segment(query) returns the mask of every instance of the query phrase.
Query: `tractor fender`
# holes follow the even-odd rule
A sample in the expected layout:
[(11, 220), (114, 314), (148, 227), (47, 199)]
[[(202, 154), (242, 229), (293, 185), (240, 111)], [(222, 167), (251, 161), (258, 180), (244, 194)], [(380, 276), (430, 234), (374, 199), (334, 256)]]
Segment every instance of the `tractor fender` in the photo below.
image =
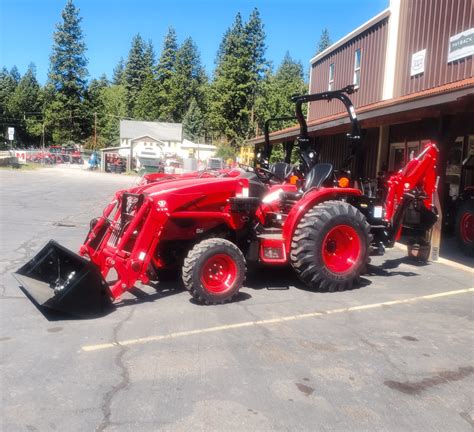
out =
[(321, 188), (308, 191), (294, 206), (290, 211), (284, 224), (282, 232), (286, 250), (288, 254), (290, 253), (291, 243), (294, 231), (301, 218), (312, 208), (319, 203), (330, 200), (338, 200), (350, 196), (359, 196), (363, 194), (359, 189), (351, 188)]

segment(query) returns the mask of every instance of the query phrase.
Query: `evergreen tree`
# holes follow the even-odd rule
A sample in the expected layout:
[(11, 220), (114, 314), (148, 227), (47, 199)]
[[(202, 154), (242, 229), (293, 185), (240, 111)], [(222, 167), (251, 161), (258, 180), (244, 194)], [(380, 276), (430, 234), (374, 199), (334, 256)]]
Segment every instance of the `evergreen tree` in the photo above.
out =
[(100, 146), (113, 146), (119, 144), (119, 127), (120, 119), (126, 117), (127, 113), (127, 92), (124, 85), (112, 85), (101, 90), (101, 104), (102, 110), (98, 113), (99, 133), (98, 132), (99, 137), (98, 141)]
[[(291, 101), (291, 95), (306, 93), (307, 87), (304, 78), (303, 66), (300, 61), (295, 61), (287, 51), (281, 64), (274, 75), (270, 74), (267, 77), (262, 87), (262, 92), (256, 103), (256, 118), (261, 131), (267, 118), (278, 117), (293, 115), (295, 110), (294, 105)], [(296, 122), (291, 120), (277, 126), (284, 127), (292, 125)]]
[(11, 116), (17, 118), (16, 135), (16, 139), (26, 144), (37, 143), (38, 131), (37, 123), (41, 116), (39, 111), (40, 107), (39, 95), (40, 91), (40, 87), (36, 78), (36, 69), (34, 64), (30, 64), (26, 73), (20, 80), (8, 102), (8, 111)]
[(162, 82), (167, 79), (171, 77), (174, 71), (175, 64), (178, 47), (177, 40), (177, 36), (174, 28), (170, 27), (165, 37), (161, 54), (157, 67), (157, 76), (160, 82)]
[(220, 47), (220, 57), (214, 73), (214, 78), (211, 89), (210, 102), (210, 121), (214, 131), (225, 138), (231, 145), (236, 145), (246, 134), (248, 127), (249, 113), (247, 109), (251, 75), (248, 59), (248, 50), (246, 46), (246, 36), (240, 13), (238, 13), (231, 28), (226, 33)]
[(87, 92), (87, 97), (89, 104), (89, 112), (98, 112), (101, 108), (101, 90), (109, 86), (110, 84), (105, 74), (102, 74), (99, 79), (92, 79), (89, 84)]
[(170, 87), (171, 103), (172, 107), (171, 114), (172, 119), (177, 122), (181, 122), (189, 107), (193, 98), (196, 100), (202, 100), (202, 87), (207, 81), (207, 77), (201, 64), (200, 55), (194, 42), (191, 38), (187, 38), (177, 52), (175, 63), (175, 67), (170, 79)]
[(155, 65), (155, 54), (153, 45), (151, 40), (149, 40), (144, 46), (144, 59), (145, 67), (147, 71), (147, 73), (152, 73)]
[(330, 37), (329, 32), (327, 28), (324, 28), (321, 34), (319, 42), (317, 47), (316, 54), (318, 54), (325, 50), (327, 48), (332, 44)]
[(205, 117), (203, 113), (195, 99), (193, 98), (185, 115), (183, 119), (183, 131), (185, 136), (189, 139), (193, 141), (199, 141), (203, 136), (205, 132)]
[(118, 85), (123, 84), (124, 80), (125, 61), (124, 61), (123, 57), (121, 57), (118, 63), (115, 67), (113, 71), (113, 75), (112, 82), (113, 85)]
[(163, 47), (156, 71), (158, 82), (158, 97), (157, 102), (159, 105), (159, 118), (163, 121), (174, 121), (175, 102), (172, 93), (172, 82), (175, 71), (176, 59), (178, 48), (176, 32), (171, 26), (164, 40)]
[(18, 83), (16, 76), (9, 72), (7, 68), (4, 66), (0, 72), (0, 115), (8, 115), (8, 105), (9, 101), (13, 94)]
[(228, 142), (235, 146), (247, 137), (249, 132), (253, 127), (253, 113), (254, 103), (259, 91), (260, 84), (267, 67), (264, 55), (265, 50), (263, 26), (258, 11), (254, 10), (246, 24), (243, 23), (240, 14), (237, 14), (233, 25), (225, 34), (219, 48), (216, 67), (213, 80), (210, 99), (210, 112), (209, 117), (212, 127), (218, 134), (223, 135)]
[(129, 114), (133, 114), (134, 106), (148, 74), (147, 59), (145, 56), (146, 46), (141, 37), (138, 33), (132, 40), (132, 42), (124, 72), (124, 84), (127, 91), (128, 106), (127, 106)]
[(21, 75), (16, 65), (14, 65), (10, 71), (10, 75), (16, 85), (18, 84), (21, 78)]
[(74, 5), (72, 0), (68, 1), (62, 13), (62, 22), (59, 23), (53, 36), (54, 41), (50, 61), (49, 80), (56, 92), (55, 97), (46, 112), (47, 121), (53, 130), (53, 140), (58, 141), (70, 140), (74, 141), (83, 139), (87, 134), (89, 125), (86, 119), (87, 115), (84, 109), (83, 100), (86, 88), (87, 62), (85, 55), (86, 48), (80, 24), (82, 19), (79, 15), (79, 11)]
[(265, 42), (265, 35), (262, 22), (258, 10), (254, 9), (245, 28), (249, 53), (249, 60), (251, 75), (250, 80), (250, 94), (248, 104), (249, 104), (248, 108), (251, 114), (250, 123), (251, 121), (250, 127), (255, 130), (254, 119), (254, 106), (260, 90), (260, 85), (267, 69), (268, 69), (268, 64), (265, 58), (265, 53), (266, 49)]
[(153, 74), (149, 72), (142, 88), (137, 98), (133, 114), (134, 118), (142, 120), (155, 121), (159, 119), (160, 113), (158, 83)]

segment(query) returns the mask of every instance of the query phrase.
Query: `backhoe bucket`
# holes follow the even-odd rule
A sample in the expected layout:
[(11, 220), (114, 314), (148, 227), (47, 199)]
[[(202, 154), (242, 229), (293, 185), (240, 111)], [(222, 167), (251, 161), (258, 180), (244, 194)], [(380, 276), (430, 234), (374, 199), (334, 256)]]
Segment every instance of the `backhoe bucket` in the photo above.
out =
[(56, 242), (51, 240), (38, 254), (13, 274), (21, 284), (23, 292), (41, 308), (48, 308), (82, 318), (88, 318), (101, 315), (112, 304), (108, 287), (98, 268), (91, 262), (79, 256)]

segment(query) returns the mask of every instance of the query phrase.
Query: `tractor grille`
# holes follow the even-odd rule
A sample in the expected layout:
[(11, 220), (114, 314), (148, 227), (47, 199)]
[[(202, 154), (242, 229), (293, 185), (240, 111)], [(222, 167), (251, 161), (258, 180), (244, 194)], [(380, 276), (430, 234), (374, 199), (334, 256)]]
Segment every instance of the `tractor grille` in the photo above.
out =
[(117, 209), (120, 209), (120, 212), (117, 216), (111, 236), (109, 237), (108, 244), (110, 246), (116, 246), (123, 235), (127, 227), (136, 214), (139, 209), (143, 203), (144, 198), (143, 194), (137, 194), (125, 193), (122, 195), (122, 199)]

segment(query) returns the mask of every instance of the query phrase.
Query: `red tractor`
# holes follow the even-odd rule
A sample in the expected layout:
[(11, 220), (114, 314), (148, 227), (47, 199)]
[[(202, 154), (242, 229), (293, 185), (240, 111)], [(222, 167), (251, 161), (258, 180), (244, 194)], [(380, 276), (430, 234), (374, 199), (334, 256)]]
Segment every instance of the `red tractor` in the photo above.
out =
[[(140, 185), (131, 189), (118, 191), (101, 216), (92, 220), (90, 230), (77, 256), (52, 240), (35, 257), (15, 273), (26, 293), (41, 305), (83, 317), (98, 314), (108, 302), (117, 299), (139, 281), (145, 285), (158, 279), (164, 270), (180, 267), (183, 283), (192, 296), (204, 303), (220, 303), (229, 301), (239, 292), (245, 278), (247, 263), (259, 262), (270, 266), (290, 264), (304, 283), (316, 290), (337, 291), (351, 288), (365, 270), (371, 254), (382, 254), (385, 247), (392, 247), (400, 233), (403, 216), (409, 206), (420, 212), (419, 230), (428, 231), (438, 219), (431, 200), (436, 186), (435, 169), (438, 151), (434, 143), (427, 144), (419, 156), (410, 161), (401, 171), (389, 179), (383, 190), (374, 192), (360, 176), (361, 141), (359, 127), (353, 106), (348, 96), (354, 89), (350, 86), (342, 90), (295, 97), (296, 113), (300, 126), (300, 134), (297, 140), (301, 160), (298, 168), (286, 162), (279, 166), (279, 172), (296, 173), (299, 180), (293, 185), (287, 176), (276, 178), (275, 168), (266, 168), (270, 149), (267, 143), (256, 167), (223, 172), (216, 176), (180, 177)], [(318, 153), (308, 135), (301, 105), (313, 100), (340, 100), (347, 108), (351, 121), (351, 153), (344, 166), (336, 170), (330, 163), (318, 163)]]

